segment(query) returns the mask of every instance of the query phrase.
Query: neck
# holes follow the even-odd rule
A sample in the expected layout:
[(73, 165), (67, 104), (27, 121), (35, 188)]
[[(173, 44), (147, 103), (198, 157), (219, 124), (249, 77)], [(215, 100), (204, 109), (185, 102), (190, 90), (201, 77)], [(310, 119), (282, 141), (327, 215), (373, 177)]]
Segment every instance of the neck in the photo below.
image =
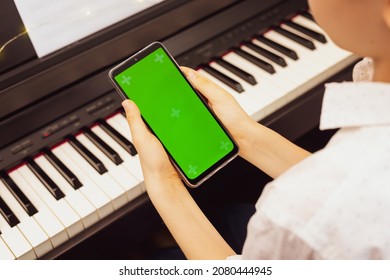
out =
[(373, 79), (375, 82), (379, 82), (390, 83), (390, 59), (374, 59), (374, 75)]

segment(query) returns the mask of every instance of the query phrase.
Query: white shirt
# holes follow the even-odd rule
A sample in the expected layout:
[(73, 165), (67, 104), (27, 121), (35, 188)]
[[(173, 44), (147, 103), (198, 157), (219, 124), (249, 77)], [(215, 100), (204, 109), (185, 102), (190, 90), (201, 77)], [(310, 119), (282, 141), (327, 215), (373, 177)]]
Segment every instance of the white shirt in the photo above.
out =
[(248, 224), (248, 234), (244, 246), (242, 255), (231, 258), (256, 259), (390, 259), (390, 84), (367, 82), (352, 83), (328, 84), (325, 92), (320, 123), (321, 129), (341, 128), (332, 138), (325, 148), (313, 154), (293, 167), (266, 186), (256, 206), (257, 210)]

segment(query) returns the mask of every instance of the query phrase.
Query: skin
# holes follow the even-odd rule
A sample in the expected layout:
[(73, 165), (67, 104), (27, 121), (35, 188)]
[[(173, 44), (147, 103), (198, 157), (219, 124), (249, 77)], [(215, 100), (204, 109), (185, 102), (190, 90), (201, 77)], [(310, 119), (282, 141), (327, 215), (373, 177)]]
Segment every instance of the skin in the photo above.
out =
[(390, 0), (309, 0), (309, 5), (314, 16), (319, 24), (327, 33), (337, 45), (354, 53), (360, 56), (373, 58), (374, 62), (374, 81), (381, 82), (390, 82), (390, 21)]
[[(188, 259), (225, 259), (235, 253), (207, 219), (189, 194), (169, 160), (161, 144), (148, 130), (142, 120), (137, 106), (131, 100), (126, 100), (122, 104), (125, 109), (130, 128), (133, 136), (133, 140), (139, 154), (148, 194), (152, 202), (179, 245)], [(369, 56), (374, 59), (375, 71), (374, 81), (379, 82), (390, 82), (390, 0), (309, 0), (312, 12), (321, 26), (339, 46), (362, 56)], [(205, 97), (214, 111), (236, 140), (240, 148), (240, 156), (275, 178), (310, 154), (273, 131), (252, 120), (243, 110), (231, 95), (192, 69), (182, 67), (182, 70), (190, 81)]]

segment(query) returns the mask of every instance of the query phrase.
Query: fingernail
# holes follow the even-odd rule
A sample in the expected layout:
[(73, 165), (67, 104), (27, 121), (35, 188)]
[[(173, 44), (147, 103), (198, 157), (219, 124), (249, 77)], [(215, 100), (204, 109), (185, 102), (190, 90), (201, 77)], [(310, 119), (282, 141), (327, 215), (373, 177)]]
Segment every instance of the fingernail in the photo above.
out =
[(126, 112), (128, 110), (129, 106), (129, 101), (127, 100), (125, 100), (122, 102), (122, 106), (125, 110)]
[(191, 80), (195, 80), (197, 77), (196, 72), (194, 70), (190, 70), (192, 71), (189, 71), (187, 78)]

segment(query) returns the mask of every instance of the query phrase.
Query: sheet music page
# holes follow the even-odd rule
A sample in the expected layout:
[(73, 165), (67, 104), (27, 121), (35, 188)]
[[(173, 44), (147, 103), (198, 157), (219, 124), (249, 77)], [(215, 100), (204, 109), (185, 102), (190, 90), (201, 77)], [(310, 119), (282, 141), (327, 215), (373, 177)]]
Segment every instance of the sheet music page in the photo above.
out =
[(162, 0), (84, 0), (14, 0), (17, 8), (25, 26), (36, 52), (38, 57), (42, 57), (71, 44), (83, 38), (139, 12), (151, 6), (163, 1)]

